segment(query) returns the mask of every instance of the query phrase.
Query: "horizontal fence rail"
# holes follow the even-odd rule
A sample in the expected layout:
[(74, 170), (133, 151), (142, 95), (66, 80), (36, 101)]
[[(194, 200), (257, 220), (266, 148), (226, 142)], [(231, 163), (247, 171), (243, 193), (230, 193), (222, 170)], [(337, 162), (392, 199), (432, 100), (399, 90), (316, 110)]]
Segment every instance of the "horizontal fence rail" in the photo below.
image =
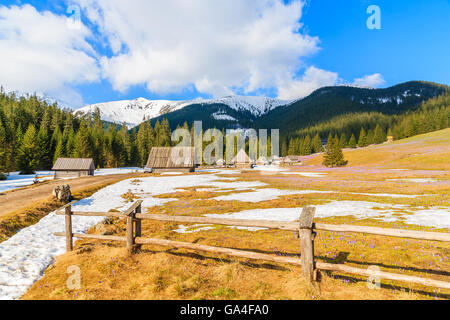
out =
[[(57, 236), (66, 237), (67, 251), (73, 251), (73, 238), (88, 239), (125, 242), (128, 250), (132, 253), (142, 245), (153, 245), (180, 248), (220, 254), (250, 259), (297, 265), (302, 267), (303, 276), (311, 282), (317, 280), (317, 270), (331, 271), (368, 277), (375, 275), (373, 271), (340, 264), (333, 264), (314, 261), (314, 242), (316, 235), (316, 231), (343, 232), (358, 233), (392, 237), (408, 238), (421, 240), (450, 242), (450, 233), (444, 233), (416, 231), (347, 225), (332, 225), (313, 222), (315, 212), (315, 208), (309, 207), (304, 208), (299, 220), (294, 222), (286, 222), (263, 220), (247, 220), (219, 218), (142, 214), (142, 200), (134, 202), (125, 212), (72, 212), (72, 205), (76, 202), (70, 203), (57, 211), (56, 215), (64, 215), (66, 219), (66, 232), (53, 234)], [(298, 232), (301, 245), (301, 258), (277, 256), (248, 251), (183, 242), (159, 239), (143, 238), (141, 234), (141, 220), (147, 220), (193, 224), (204, 224), (264, 228)], [(72, 234), (72, 216), (96, 216), (126, 218), (127, 232), (126, 236), (115, 236), (84, 234)], [(445, 289), (450, 289), (450, 282), (429, 279), (413, 276), (378, 271), (375, 276), (381, 279), (406, 282)]]

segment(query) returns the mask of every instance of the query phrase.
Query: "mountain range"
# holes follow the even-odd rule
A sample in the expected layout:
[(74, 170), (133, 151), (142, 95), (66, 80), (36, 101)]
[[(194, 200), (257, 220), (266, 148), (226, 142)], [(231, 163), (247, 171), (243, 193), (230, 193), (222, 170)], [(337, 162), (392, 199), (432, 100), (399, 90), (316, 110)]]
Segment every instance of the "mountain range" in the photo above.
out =
[(138, 98), (134, 100), (126, 100), (100, 103), (86, 106), (75, 111), (74, 114), (78, 116), (86, 115), (95, 113), (98, 108), (100, 112), (102, 120), (118, 124), (125, 124), (129, 127), (132, 128), (147, 120), (165, 116), (169, 114), (183, 109), (189, 106), (200, 105), (206, 110), (215, 105), (223, 105), (227, 110), (217, 110), (209, 115), (213, 120), (234, 122), (238, 120), (233, 118), (232, 114), (239, 113), (245, 114), (250, 117), (257, 118), (280, 106), (288, 104), (290, 102), (271, 98), (247, 96), (228, 96), (218, 99), (212, 99), (208, 100), (202, 99), (179, 101), (157, 100), (150, 100), (143, 98)]
[(429, 82), (417, 81), (411, 81), (387, 88), (375, 89), (347, 86), (322, 87), (305, 98), (292, 101), (286, 101), (264, 97), (232, 96), (208, 100), (200, 99), (185, 101), (148, 100), (143, 98), (128, 100), (94, 104), (74, 111), (77, 116), (92, 114), (98, 109), (101, 115), (102, 120), (119, 124), (125, 124), (130, 128), (135, 127), (148, 119), (153, 123), (164, 118), (168, 119), (172, 129), (186, 122), (191, 126), (194, 121), (203, 121), (204, 128), (279, 128), (286, 131), (297, 130), (309, 127), (338, 116), (352, 113), (379, 112), (388, 115), (398, 115), (417, 108), (422, 102), (439, 95), (448, 90), (448, 86)]

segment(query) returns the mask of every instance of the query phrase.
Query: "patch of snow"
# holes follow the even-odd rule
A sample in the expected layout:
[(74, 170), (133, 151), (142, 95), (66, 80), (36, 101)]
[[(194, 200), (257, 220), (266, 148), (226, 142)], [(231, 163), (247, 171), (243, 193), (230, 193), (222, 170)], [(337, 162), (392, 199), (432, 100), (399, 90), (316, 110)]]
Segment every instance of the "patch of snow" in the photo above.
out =
[[(401, 205), (383, 204), (374, 202), (354, 201), (333, 201), (326, 204), (316, 206), (316, 217), (321, 218), (351, 216), (361, 219), (370, 218), (388, 222), (401, 221), (408, 224), (438, 228), (450, 228), (450, 210), (447, 208), (433, 208), (425, 209), (411, 208), (405, 205)], [(247, 210), (223, 215), (219, 214), (209, 214), (204, 216), (215, 218), (226, 218), (248, 220), (266, 220), (291, 222), (299, 219), (302, 208), (272, 208), (268, 209), (261, 209)]]
[(172, 176), (175, 175), (184, 175), (184, 173), (180, 172), (164, 172), (160, 174), (164, 176), (165, 175), (171, 176), (172, 174)]
[(407, 224), (425, 226), (429, 227), (444, 228), (450, 229), (450, 210), (447, 208), (433, 208), (429, 209), (425, 209), (414, 212), (412, 215), (408, 215), (404, 216), (404, 222)]
[(112, 168), (95, 170), (94, 175), (97, 176), (111, 175), (122, 174), (135, 173), (139, 172), (140, 173), (144, 172), (144, 169), (137, 167), (125, 167), (123, 168)]
[(287, 172), (281, 172), (281, 174), (288, 175), (298, 175), (306, 177), (323, 177), (327, 175), (327, 173), (313, 172), (297, 172), (289, 171)]
[(179, 225), (178, 228), (179, 229), (171, 230), (177, 233), (184, 234), (194, 233), (197, 232), (201, 231), (210, 230), (214, 229), (214, 227), (208, 225), (200, 224), (194, 224), (196, 225), (189, 226)]
[(409, 179), (407, 178), (403, 179), (388, 179), (385, 181), (403, 182), (423, 183), (430, 183), (439, 181), (437, 179), (427, 178), (415, 178), (417, 179), (411, 178)]
[(264, 166), (256, 166), (255, 165), (254, 170), (262, 171), (275, 172), (281, 172), (287, 170), (278, 166), (272, 165), (266, 165)]
[(233, 117), (226, 114), (220, 113), (214, 113), (213, 115), (212, 113), (212, 118), (216, 120), (229, 121), (238, 122), (236, 121), (238, 120)]
[(13, 172), (8, 175), (6, 180), (0, 181), (0, 192), (10, 191), (16, 189), (20, 188), (34, 184), (35, 179), (37, 176), (38, 181), (41, 182), (54, 179), (54, 171), (37, 171), (36, 174), (30, 175), (20, 175), (19, 172)]
[(253, 203), (272, 200), (277, 199), (281, 196), (298, 194), (297, 191), (284, 190), (276, 189), (271, 189), (258, 189), (252, 192), (244, 193), (236, 193), (232, 194), (213, 198), (214, 200), (221, 201), (232, 201), (253, 202)]

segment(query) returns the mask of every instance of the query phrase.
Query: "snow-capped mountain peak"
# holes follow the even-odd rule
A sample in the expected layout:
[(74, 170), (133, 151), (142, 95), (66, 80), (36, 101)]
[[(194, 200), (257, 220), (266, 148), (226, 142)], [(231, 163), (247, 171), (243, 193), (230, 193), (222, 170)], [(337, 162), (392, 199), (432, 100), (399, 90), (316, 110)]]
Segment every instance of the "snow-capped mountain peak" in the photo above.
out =
[(129, 128), (135, 127), (146, 120), (156, 118), (165, 114), (173, 112), (194, 104), (208, 105), (209, 104), (222, 104), (226, 105), (232, 109), (238, 111), (251, 113), (254, 117), (259, 117), (280, 106), (285, 105), (290, 102), (266, 97), (234, 96), (228, 96), (217, 99), (199, 99), (183, 101), (153, 100), (148, 100), (144, 98), (139, 98), (132, 100), (123, 100), (89, 105), (74, 111), (74, 114), (79, 116), (96, 113), (97, 108), (100, 112), (102, 120), (119, 124), (125, 123)]

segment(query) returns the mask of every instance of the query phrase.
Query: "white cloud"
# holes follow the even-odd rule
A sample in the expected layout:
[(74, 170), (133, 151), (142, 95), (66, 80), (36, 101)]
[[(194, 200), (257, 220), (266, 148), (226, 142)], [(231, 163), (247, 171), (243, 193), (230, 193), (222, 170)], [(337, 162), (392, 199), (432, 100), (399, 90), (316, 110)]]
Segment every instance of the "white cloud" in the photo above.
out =
[(371, 87), (376, 88), (384, 84), (385, 82), (384, 78), (383, 77), (380, 73), (376, 73), (372, 75), (367, 75), (361, 78), (359, 78), (355, 79), (353, 85), (364, 87)]
[(145, 84), (150, 91), (161, 94), (177, 91), (193, 85), (200, 92), (217, 96), (239, 91), (250, 93), (258, 90), (278, 88), (281, 84), (285, 85), (295, 72), (304, 66), (303, 59), (319, 51), (319, 39), (300, 33), (303, 2), (298, 0), (290, 1), (287, 5), (281, 0), (242, 0), (238, 1), (220, 0), (197, 0), (193, 1), (175, 0), (160, 1), (120, 0), (77, 0), (91, 21), (99, 26), (101, 36), (105, 38), (114, 53), (113, 57), (102, 57), (101, 62), (103, 76), (110, 81), (116, 90), (125, 91), (131, 86)]
[(305, 72), (302, 78), (298, 80), (292, 79), (288, 79), (285, 83), (281, 83), (279, 90), (279, 98), (287, 100), (294, 99), (302, 98), (309, 95), (314, 91), (322, 87), (327, 86), (335, 86), (338, 82), (338, 74), (336, 73), (327, 71), (311, 66)]
[(0, 35), (0, 83), (8, 90), (31, 93), (35, 92), (59, 98), (69, 98), (75, 104), (82, 104), (81, 96), (73, 89), (73, 85), (92, 82), (98, 80), (100, 71), (95, 57), (95, 53), (85, 39), (91, 35), (90, 30), (81, 24), (74, 25), (69, 23), (69, 19), (64, 16), (59, 16), (47, 11), (39, 12), (33, 7), (29, 5), (8, 7), (0, 6), (0, 18), (1, 24)]
[[(301, 33), (303, 0), (293, 0), (286, 3), (282, 0), (167, 0), (163, 1), (121, 0), (73, 0), (83, 9), (82, 15), (93, 23), (95, 31), (80, 23), (73, 25), (65, 15), (58, 15), (48, 11), (40, 12), (30, 5), (4, 7), (0, 5), (0, 84), (7, 90), (40, 94), (52, 97), (73, 106), (81, 106), (83, 102), (82, 96), (74, 89), (76, 85), (99, 81), (101, 77), (108, 80), (116, 90), (124, 92), (133, 85), (146, 85), (149, 91), (159, 94), (176, 93), (195, 88), (201, 93), (222, 96), (238, 93), (255, 94), (265, 90), (276, 91), (281, 99), (294, 99), (306, 96), (320, 87), (334, 85), (340, 82), (338, 74), (307, 65), (304, 60), (319, 51), (319, 39)], [(377, 86), (385, 83), (380, 73), (355, 79), (354, 85)], [(108, 46), (113, 54), (105, 55), (94, 50), (89, 41), (96, 41), (96, 47)], [(298, 71), (306, 69), (302, 76), (298, 76)]]

